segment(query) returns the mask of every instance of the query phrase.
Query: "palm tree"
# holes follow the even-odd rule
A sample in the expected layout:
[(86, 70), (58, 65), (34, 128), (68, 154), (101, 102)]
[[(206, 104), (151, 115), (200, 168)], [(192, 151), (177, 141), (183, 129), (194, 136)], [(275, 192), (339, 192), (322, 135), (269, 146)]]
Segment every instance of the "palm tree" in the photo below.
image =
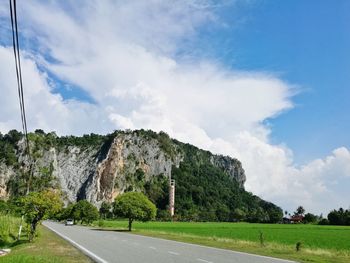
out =
[(303, 206), (299, 206), (296, 211), (295, 214), (298, 215), (303, 215), (305, 212), (305, 208), (304, 210)]

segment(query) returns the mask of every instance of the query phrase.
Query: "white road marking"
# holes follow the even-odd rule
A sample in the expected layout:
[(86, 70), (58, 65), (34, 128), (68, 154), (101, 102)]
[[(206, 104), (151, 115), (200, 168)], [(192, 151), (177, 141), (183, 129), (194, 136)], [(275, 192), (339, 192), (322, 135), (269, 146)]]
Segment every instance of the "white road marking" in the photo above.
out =
[[(219, 251), (230, 252), (233, 254), (238, 254), (245, 255), (253, 257), (257, 257), (271, 259), (282, 262), (296, 263), (296, 261), (293, 261), (281, 259), (265, 256), (251, 254), (243, 252), (239, 252), (230, 250), (223, 249), (210, 247), (201, 245), (187, 243), (179, 242), (180, 241), (162, 240), (165, 242), (173, 243), (177, 243), (183, 245), (191, 246), (196, 247), (200, 247), (204, 248), (208, 250), (215, 250)], [(99, 257), (95, 254), (77, 243), (62, 234), (61, 234), (45, 224), (46, 222), (42, 223), (51, 230), (60, 236), (68, 241), (73, 245), (82, 250), (85, 254), (89, 256), (95, 260), (99, 263), (107, 263), (109, 262)], [(135, 235), (141, 238), (158, 240), (159, 242), (159, 238), (150, 237), (146, 237), (141, 235)], [(209, 261), (199, 258), (195, 259), (198, 261), (209, 263), (214, 263), (210, 261)], [(170, 253), (176, 253), (173, 255), (179, 255), (178, 253), (170, 251), (167, 252)], [(123, 242), (128, 242), (124, 238)]]
[[(190, 243), (186, 243), (178, 241), (163, 239), (162, 240), (165, 242), (173, 243), (177, 243), (183, 246), (185, 245), (188, 246), (199, 247), (204, 248), (207, 250), (212, 250), (223, 251), (227, 253), (237, 254), (244, 255), (248, 256), (255, 257), (270, 259), (277, 261), (291, 263), (296, 263), (298, 262), (294, 261), (283, 259), (266, 256), (259, 255), (242, 252), (231, 250), (219, 248), (212, 247), (201, 245)], [(140, 235), (138, 234), (134, 234), (145, 239), (154, 239), (159, 241), (160, 239), (160, 238), (145, 236)]]
[(214, 263), (212, 261), (208, 261), (200, 258), (197, 258), (197, 262), (198, 261), (209, 263)]
[(156, 248), (152, 246), (151, 246), (148, 248), (155, 250), (156, 250)]
[(50, 227), (45, 224), (44, 225), (52, 231), (66, 240), (76, 247), (83, 251), (84, 253), (95, 260), (100, 263), (107, 263), (109, 262), (105, 260), (95, 254), (81, 245), (77, 243), (71, 239), (66, 236), (62, 234)]
[(122, 239), (122, 242), (126, 242), (128, 241), (124, 239), (123, 241)]
[(169, 254), (175, 255), (179, 255), (179, 253), (171, 251), (168, 251)]
[(139, 243), (135, 242), (132, 243), (135, 245), (139, 245)]

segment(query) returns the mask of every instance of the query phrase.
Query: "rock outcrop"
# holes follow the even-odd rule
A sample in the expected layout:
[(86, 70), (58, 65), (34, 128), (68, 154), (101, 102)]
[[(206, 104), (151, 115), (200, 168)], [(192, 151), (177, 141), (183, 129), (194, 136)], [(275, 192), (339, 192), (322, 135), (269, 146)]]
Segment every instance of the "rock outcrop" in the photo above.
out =
[(228, 156), (218, 155), (213, 155), (211, 158), (211, 163), (216, 166), (220, 168), (224, 171), (232, 178), (236, 180), (240, 186), (240, 187), (244, 187), (244, 184), (246, 180), (246, 177), (244, 169), (242, 167), (241, 162)]
[(8, 198), (7, 184), (12, 176), (14, 176), (15, 173), (12, 167), (11, 166), (9, 167), (4, 164), (5, 163), (0, 163), (0, 198)]
[[(97, 205), (104, 201), (111, 201), (119, 194), (131, 188), (137, 189), (139, 181), (147, 182), (154, 177), (162, 175), (170, 179), (173, 167), (179, 167), (184, 157), (180, 142), (174, 141), (164, 135), (158, 135), (148, 136), (146, 132), (117, 132), (114, 136), (104, 139), (100, 144), (87, 146), (54, 144), (49, 146), (32, 145), (36, 150), (36, 154), (34, 176), (40, 176), (43, 168), (49, 169), (65, 196), (66, 201), (73, 202), (79, 199), (86, 199)], [(211, 154), (210, 162), (223, 171), (243, 188), (245, 180), (245, 174), (241, 164), (238, 160), (225, 156)], [(13, 167), (0, 162), (0, 197), (8, 197), (9, 191), (7, 184), (15, 172)], [(19, 141), (17, 147), (16, 154), (20, 163), (25, 163), (23, 152), (23, 142)]]

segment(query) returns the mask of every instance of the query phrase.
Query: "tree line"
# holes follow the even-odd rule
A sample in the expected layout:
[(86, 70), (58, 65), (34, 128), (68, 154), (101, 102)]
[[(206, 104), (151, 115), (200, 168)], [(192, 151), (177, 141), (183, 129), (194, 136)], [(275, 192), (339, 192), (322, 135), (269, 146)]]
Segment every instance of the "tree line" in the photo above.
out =
[(38, 192), (32, 192), (25, 196), (7, 201), (0, 200), (0, 214), (10, 214), (18, 216), (23, 216), (28, 227), (28, 234), (30, 242), (35, 238), (38, 224), (45, 219), (52, 219), (62, 221), (69, 219), (73, 219), (75, 223), (86, 224), (90, 224), (99, 219), (105, 219), (107, 217), (127, 218), (129, 232), (132, 228), (132, 223), (136, 220), (145, 221), (154, 220), (156, 215), (156, 206), (143, 194), (139, 192), (130, 192), (119, 195), (113, 203), (104, 203), (99, 210), (92, 204), (86, 200), (82, 200), (64, 207), (61, 194), (58, 190), (48, 189)]
[[(296, 216), (300, 216), (302, 218), (301, 219), (300, 223), (309, 224), (309, 223), (313, 224), (326, 225), (335, 225), (350, 226), (350, 209), (346, 210), (347, 209), (339, 208), (338, 210), (334, 209), (328, 213), (327, 218), (324, 218), (322, 214), (320, 215), (316, 215), (309, 212), (305, 213), (306, 212), (303, 206), (299, 206), (294, 213), (293, 216), (289, 214), (289, 217), (292, 218)], [(287, 211), (286, 211), (285, 212), (286, 217), (288, 213)]]

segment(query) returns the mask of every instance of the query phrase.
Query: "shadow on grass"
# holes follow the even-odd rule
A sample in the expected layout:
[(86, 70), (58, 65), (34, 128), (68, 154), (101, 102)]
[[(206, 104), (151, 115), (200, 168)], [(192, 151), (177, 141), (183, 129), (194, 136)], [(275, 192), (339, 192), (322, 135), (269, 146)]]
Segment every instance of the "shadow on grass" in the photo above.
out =
[(117, 232), (130, 232), (128, 233), (132, 232), (126, 229), (111, 229), (95, 228), (90, 228), (90, 230), (97, 231), (102, 231)]
[(26, 244), (30, 242), (27, 240), (17, 240), (13, 242), (0, 241), (0, 248), (13, 248), (19, 245)]

